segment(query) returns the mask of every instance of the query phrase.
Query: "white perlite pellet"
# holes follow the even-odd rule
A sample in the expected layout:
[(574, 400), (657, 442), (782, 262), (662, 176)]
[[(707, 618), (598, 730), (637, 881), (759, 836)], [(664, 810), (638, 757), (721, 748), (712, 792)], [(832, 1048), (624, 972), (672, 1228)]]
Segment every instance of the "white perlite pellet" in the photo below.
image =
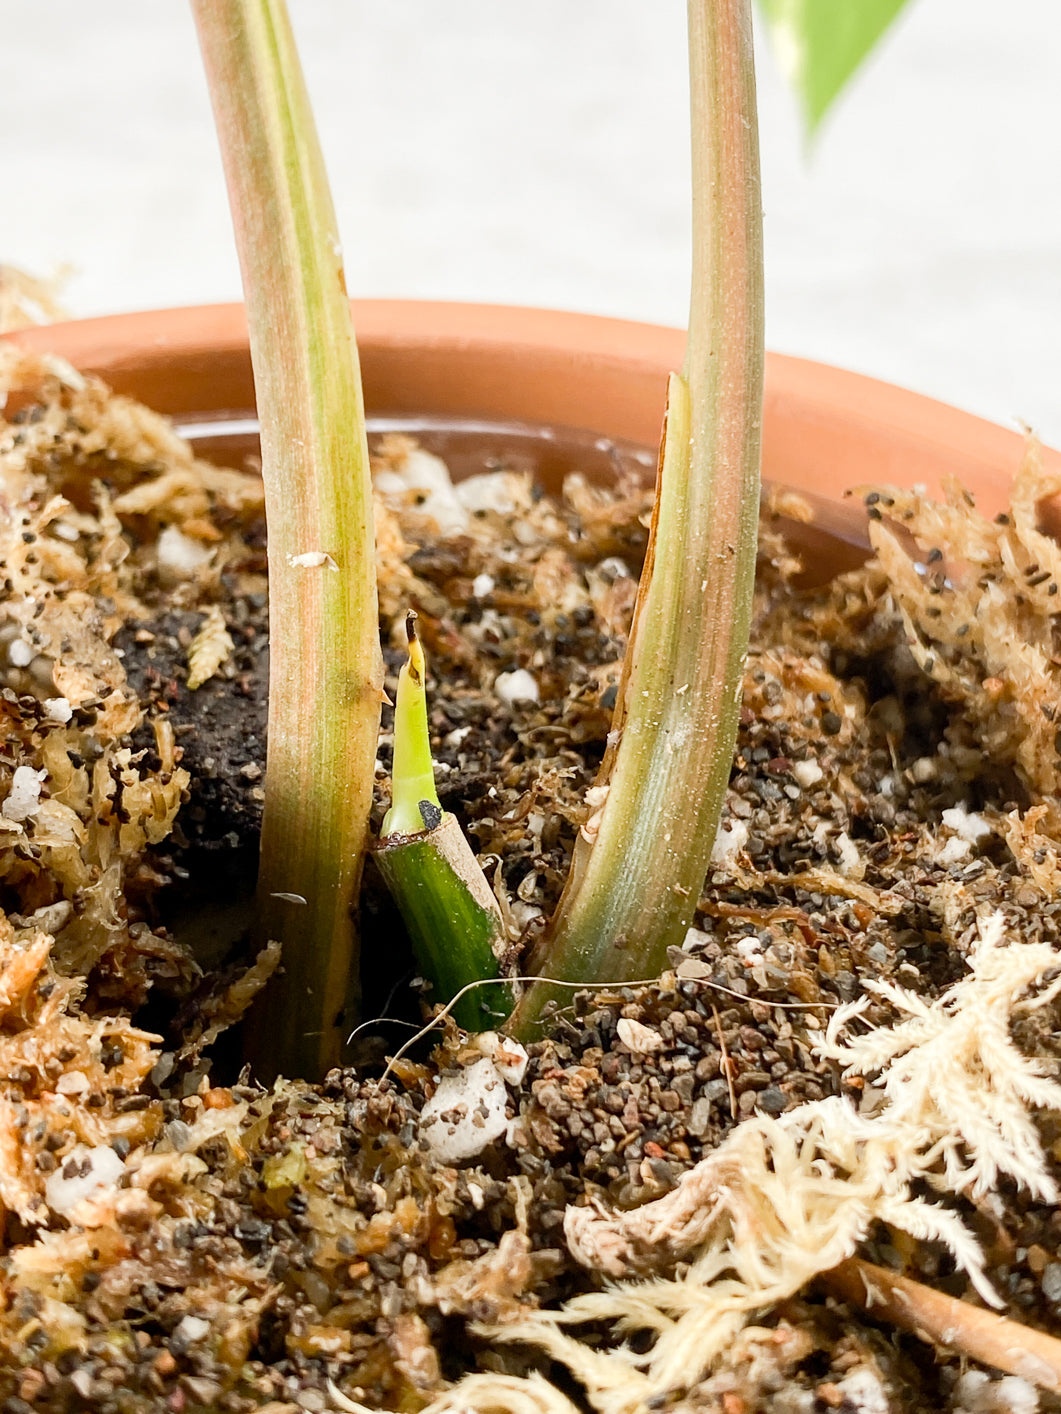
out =
[(67, 698), (63, 697), (45, 699), (43, 703), (48, 720), (66, 725), (71, 719), (73, 714), (72, 706)]
[(10, 792), (0, 808), (0, 812), (7, 819), (19, 824), (36, 813), (39, 808), (41, 787), (48, 773), (44, 770), (36, 770), (27, 766), (18, 766), (14, 772)]
[(178, 578), (190, 578), (197, 574), (211, 559), (212, 552), (182, 533), (177, 527), (171, 525), (166, 527), (159, 536), (157, 544), (157, 558), (159, 568)]
[(749, 837), (749, 830), (746, 823), (736, 818), (719, 826), (711, 853), (710, 862), (713, 867), (722, 868), (732, 866), (740, 852), (745, 846)]
[(505, 1082), (515, 1088), (521, 1083), (528, 1067), (529, 1059), (526, 1049), (518, 1042), (493, 1031), (480, 1033), (475, 1039), (478, 1048), (493, 1064)]
[(419, 1122), (420, 1139), (426, 1142), (434, 1156), (443, 1163), (457, 1163), (476, 1155), (505, 1132), (507, 1127), (506, 1105), (507, 1093), (504, 1081), (492, 1061), (484, 1057), (456, 1075), (442, 1077), (432, 1098), (424, 1105)]
[(822, 769), (816, 761), (808, 759), (793, 763), (791, 770), (794, 778), (802, 788), (807, 789), (821, 780), (824, 774)]
[(539, 686), (532, 674), (524, 669), (518, 669), (499, 674), (494, 680), (494, 691), (500, 700), (510, 703), (521, 701), (537, 702), (539, 698)]
[(976, 844), (993, 833), (991, 827), (983, 816), (974, 812), (970, 812), (964, 803), (942, 811), (942, 824), (954, 831), (959, 838), (971, 844)]
[(96, 1197), (105, 1191), (114, 1189), (125, 1170), (123, 1161), (109, 1145), (102, 1145), (91, 1148), (79, 1144), (64, 1161), (61, 1167), (51, 1174), (45, 1185), (45, 1196), (48, 1206), (54, 1214), (65, 1216), (86, 1199)]

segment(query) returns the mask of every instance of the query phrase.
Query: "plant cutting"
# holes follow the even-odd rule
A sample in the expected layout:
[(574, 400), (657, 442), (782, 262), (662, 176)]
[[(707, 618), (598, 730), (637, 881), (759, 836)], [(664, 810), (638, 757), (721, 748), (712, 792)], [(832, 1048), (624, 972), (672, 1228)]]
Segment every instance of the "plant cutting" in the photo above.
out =
[[(619, 688), (610, 743), (596, 788), (606, 796), (589, 829), (582, 829), (564, 898), (532, 961), (533, 969), (565, 982), (622, 981), (655, 974), (686, 934), (713, 845), (733, 749), (753, 587), (758, 500), (763, 354), (761, 206), (749, 11), (741, 5), (689, 6), (689, 38), (692, 126), (694, 271), (688, 340), (682, 372), (670, 380), (653, 524)], [(515, 1029), (527, 1035), (558, 989), (540, 981), (516, 1004)]]
[[(622, 980), (655, 973), (687, 930), (716, 831), (731, 756), (753, 578), (763, 349), (761, 223), (750, 18), (746, 11), (690, 5), (694, 252), (689, 334), (682, 371), (670, 384), (654, 527), (613, 726), (614, 740), (594, 788), (605, 801), (580, 839), (562, 904), (535, 949), (529, 968), (564, 982)], [(315, 436), (296, 421), (263, 427), (263, 457), (277, 521), (307, 483), (337, 503), (323, 515), (285, 521), (309, 544), (323, 537), (351, 546), (361, 577), (342, 615), (326, 596), (299, 615), (294, 584), (282, 595), (275, 589), (321, 550), (274, 546), (272, 558), (274, 645), (291, 644), (271, 659), (273, 739), (305, 741), (306, 696), (312, 690), (321, 743), (301, 767), (273, 765), (267, 792), (256, 925), (260, 941), (279, 934), (307, 1014), (269, 989), (269, 1064), (305, 1072), (307, 1035), (316, 1039), (318, 1072), (337, 1058), (338, 1023), (352, 1008), (334, 1009), (337, 980), (352, 974), (351, 905), (365, 843), (369, 746), (377, 728), (369, 644), (375, 631), (363, 421), (334, 217), (289, 26), (282, 7), (195, 7), (227, 168), (247, 296), (261, 407), (305, 408)], [(899, 7), (891, 0), (844, 30), (844, 43), (825, 44), (826, 19), (812, 4), (799, 14), (768, 12), (781, 44), (798, 44), (805, 63), (796, 76), (813, 126)], [(291, 666), (314, 625), (329, 635), (322, 660), (338, 645), (351, 661), (306, 674), (297, 704)], [(336, 428), (350, 427), (358, 450), (358, 498), (344, 516)], [(512, 1025), (526, 1035), (559, 990), (540, 981), (520, 1000)], [(346, 715), (351, 736), (347, 757), (335, 756), (333, 719)], [(300, 876), (316, 905), (292, 911), (286, 900)], [(363, 684), (346, 703), (321, 689), (345, 678)], [(320, 781), (362, 782), (361, 795), (331, 797)], [(683, 577), (656, 573), (655, 538)], [(321, 799), (331, 826), (306, 821), (306, 802)], [(440, 952), (459, 956), (465, 934), (459, 923)], [(319, 463), (305, 450), (330, 436), (331, 454)], [(288, 213), (277, 236), (272, 223), (276, 211)], [(277, 322), (276, 304), (299, 312)], [(330, 310), (331, 337), (320, 324), (321, 311)], [(456, 972), (468, 981), (478, 970), (469, 963)], [(314, 910), (328, 908), (331, 933)], [(291, 359), (293, 336), (306, 352)]]
[[(763, 346), (760, 197), (749, 13), (744, 6), (693, 4), (689, 10), (694, 186), (694, 272), (689, 340), (682, 372), (671, 380), (653, 530), (613, 725), (614, 740), (595, 789), (605, 797), (591, 834), (584, 829), (562, 905), (538, 944), (531, 969), (563, 983), (621, 981), (654, 974), (687, 931), (714, 839), (732, 751), (751, 600), (757, 513)], [(282, 5), (195, 7), (232, 195), (258, 376), (259, 400), (284, 407), (287, 424), (263, 424), (264, 480), (296, 477), (286, 495), (275, 493), (273, 519), (291, 507), (290, 536), (271, 548), (273, 644), (291, 635), (290, 661), (273, 647), (270, 738), (322, 744), (307, 748), (301, 776), (288, 767), (284, 792), (267, 783), (258, 904), (258, 938), (283, 943), (288, 974), (314, 1014), (290, 1006), (275, 983), (268, 991), (270, 1065), (306, 1070), (305, 1037), (325, 1047), (317, 1064), (335, 1060), (335, 988), (350, 963), (350, 892), (343, 869), (357, 877), (367, 824), (367, 796), (341, 795), (326, 810), (346, 831), (307, 822), (305, 802), (330, 797), (320, 782), (369, 781), (368, 755), (377, 724), (369, 647), (377, 619), (370, 583), (372, 525), (364, 508), (339, 518), (339, 428), (361, 417), (334, 222), (289, 28)], [(294, 582), (285, 599), (274, 586), (303, 573), (307, 557), (326, 553), (341, 582), (346, 574), (327, 546), (342, 545), (360, 570), (344, 613), (316, 593), (301, 615)], [(313, 627), (354, 648), (341, 672), (322, 647), (317, 678), (306, 672), (300, 699), (291, 689), (293, 660)], [(527, 1036), (556, 989), (541, 981), (518, 1004), (512, 1026)], [(340, 758), (328, 744), (336, 716), (354, 724), (360, 754)], [(299, 515), (296, 487), (336, 502), (335, 512)], [(460, 909), (457, 925), (434, 955), (459, 954), (466, 944)], [(355, 428), (360, 501), (366, 503), (364, 435)], [(315, 910), (325, 907), (339, 934), (331, 940)], [(435, 930), (452, 912), (441, 900), (432, 910)], [(306, 455), (319, 443), (332, 449), (331, 462)], [(329, 398), (328, 380), (342, 378), (343, 397)], [(293, 912), (290, 894), (319, 900)]]
[[(1028, 462), (1006, 524), (980, 519), (957, 494), (943, 512), (892, 491), (870, 493), (880, 565), (804, 601), (785, 586), (787, 552), (769, 538), (734, 778), (695, 930), (665, 955), (670, 974), (648, 989), (584, 986), (529, 1057), (503, 1038), (449, 1036), (437, 1064), (398, 1062), (399, 1089), (336, 1070), (323, 1085), (210, 1086), (198, 1064), (203, 1040), (262, 978), (244, 973), (206, 993), (199, 1037), (189, 1028), (190, 1082), (170, 1090), (157, 1041), (118, 1018), (101, 1031), (49, 954), (116, 944), (156, 967), (166, 938), (104, 906), (115, 839), (135, 853), (170, 827), (192, 752), (179, 710), (214, 682), (172, 699), (156, 665), (154, 756), (128, 736), (136, 715), (115, 662), (95, 647), (89, 693), (59, 641), (96, 582), (121, 606), (209, 555), (226, 556), (212, 589), (235, 636), (256, 626), (229, 598), (233, 576), (261, 573), (231, 527), (254, 513), (255, 479), (197, 464), (157, 423), (56, 364), (12, 371), (4, 482), (20, 517), (5, 548), (13, 585), (10, 722), (19, 755), (5, 800), (5, 883), (25, 901), (8, 942), (5, 1033), (24, 1110), (20, 1188), (5, 1168), (4, 1202), (42, 1238), (16, 1244), (5, 1273), (3, 1337), (24, 1401), (182, 1399), (250, 1408), (295, 1392), (322, 1406), (424, 1404), (453, 1375), (476, 1370), (435, 1406), (570, 1408), (548, 1360), (565, 1362), (598, 1408), (639, 1408), (697, 1385), (700, 1398), (764, 1400), (780, 1386), (824, 1400), (1007, 1398), (999, 1383), (965, 1388), (917, 1363), (915, 1338), (892, 1352), (870, 1320), (843, 1351), (807, 1281), (854, 1249), (893, 1264), (897, 1250), (922, 1277), (957, 1255), (983, 1300), (994, 1301), (964, 1195), (996, 1192), (999, 1169), (1049, 1203), (1052, 1179), (1026, 1105), (1054, 1105), (1052, 1081), (1036, 1073), (1034, 1016), (1049, 1017), (1055, 948), (1050, 930), (1022, 945), (1011, 919), (1032, 916), (1051, 888), (1049, 707), (1055, 692), (1048, 656), (1007, 657), (1018, 629), (1039, 646), (1049, 642), (1052, 557), (1033, 514), (1043, 482)], [(537, 501), (516, 477), (471, 488), (455, 540), (424, 538), (410, 448), (381, 449), (384, 622), (403, 625), (410, 588), (449, 676), (470, 641), (502, 652), (499, 675), (540, 674), (542, 702), (498, 712), (466, 676), (453, 708), (434, 705), (428, 727), (454, 773), (474, 736), (517, 730), (532, 750), (563, 720), (607, 749), (608, 697), (624, 692), (616, 654), (634, 583), (616, 561), (646, 553), (643, 492), (620, 497), (573, 482), (566, 502)], [(508, 785), (502, 770), (473, 818), (482, 853), (541, 835), (505, 902), (533, 911), (548, 864), (547, 814), (591, 825), (577, 798), (594, 782), (594, 751), (575, 769), (570, 745)], [(133, 611), (118, 643), (131, 679), (141, 653), (164, 665), (168, 628)], [(531, 541), (514, 560), (494, 551), (498, 492)], [(537, 628), (551, 628), (564, 689), (551, 688)], [(997, 779), (984, 771), (970, 734), (991, 725)], [(1033, 1204), (1020, 1210), (1029, 1249), (1050, 1240)], [(927, 577), (911, 569), (895, 524), (923, 546)], [(1027, 1258), (992, 1250), (992, 1267), (1025, 1280)], [(103, 469), (94, 501), (77, 491), (71, 469)], [(861, 678), (857, 657), (873, 645), (883, 686)], [(575, 674), (573, 630), (600, 675)], [(844, 1012), (846, 973), (873, 984)], [(39, 709), (31, 673), (61, 675)], [(590, 1344), (568, 1334), (587, 1318), (604, 1337)], [(212, 616), (194, 609), (189, 658)], [(1009, 854), (994, 872), (983, 830)], [(601, 1273), (642, 1279), (606, 1291)], [(338, 558), (321, 542), (291, 554)], [(326, 559), (291, 567), (335, 576)], [(779, 814), (773, 827), (757, 818), (767, 799)], [(855, 1269), (870, 1304), (871, 1266)], [(803, 518), (805, 501), (772, 502)]]

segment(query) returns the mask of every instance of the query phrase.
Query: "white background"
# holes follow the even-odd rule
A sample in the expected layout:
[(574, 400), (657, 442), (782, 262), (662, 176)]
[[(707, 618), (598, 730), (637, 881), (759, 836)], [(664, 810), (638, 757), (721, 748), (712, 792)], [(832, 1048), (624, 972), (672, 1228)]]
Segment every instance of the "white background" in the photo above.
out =
[[(687, 167), (684, 6), (675, 0), (290, 0), (336, 196), (352, 293), (529, 303), (683, 324), (687, 297)], [(1006, 423), (1022, 418), (1061, 445), (1061, 0), (916, 0), (832, 113), (814, 151), (806, 158), (793, 101), (766, 51), (759, 63), (770, 346), (877, 374)], [(191, 21), (182, 0), (0, 0), (0, 259), (42, 274), (72, 264), (64, 302), (77, 315), (238, 298), (239, 283), (219, 165)]]

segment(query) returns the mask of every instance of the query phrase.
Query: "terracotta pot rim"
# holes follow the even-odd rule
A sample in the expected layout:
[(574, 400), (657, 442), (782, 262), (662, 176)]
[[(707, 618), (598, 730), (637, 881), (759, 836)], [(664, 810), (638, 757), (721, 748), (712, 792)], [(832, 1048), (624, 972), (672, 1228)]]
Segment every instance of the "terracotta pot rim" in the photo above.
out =
[[(667, 373), (681, 362), (685, 335), (680, 330), (609, 317), (524, 307), (435, 301), (374, 299), (352, 301), (368, 406), (383, 412), (419, 411), (458, 416), (487, 416), (576, 427), (653, 446), (658, 436)], [(831, 500), (853, 486), (879, 482), (922, 483), (935, 492), (947, 476), (958, 476), (989, 514), (1001, 509), (1026, 444), (1021, 434), (897, 386), (835, 367), (787, 355), (768, 354), (764, 408), (764, 478)], [(253, 402), (245, 317), (241, 304), (219, 304), (117, 314), (18, 332), (8, 338), (28, 348), (53, 351), (163, 411), (178, 415), (215, 409), (247, 409)], [(1044, 450), (1044, 469), (1061, 474), (1061, 453)]]

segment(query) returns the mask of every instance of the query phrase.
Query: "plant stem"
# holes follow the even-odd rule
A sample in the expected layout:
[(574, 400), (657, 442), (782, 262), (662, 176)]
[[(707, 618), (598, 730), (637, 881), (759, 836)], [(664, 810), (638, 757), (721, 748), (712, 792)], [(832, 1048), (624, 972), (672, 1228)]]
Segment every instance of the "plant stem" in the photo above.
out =
[[(406, 924), (418, 966), (433, 985), (433, 1001), (448, 1002), (470, 982), (499, 978), (498, 954), (506, 942), (498, 905), (455, 816), (446, 812), (433, 827), (414, 835), (395, 835), (379, 841), (374, 857)], [(507, 1016), (512, 1006), (511, 985), (499, 982), (497, 986), (475, 988), (452, 1007), (458, 1025), (473, 1033), (497, 1027)]]
[[(333, 208), (284, 0), (192, 0), (221, 144), (242, 270), (259, 416), (269, 538), (270, 672), (268, 755), (255, 930), (259, 946), (276, 938), (283, 946), (284, 982), (269, 986), (250, 1026), (249, 1051), (260, 1079), (284, 1072), (314, 1079), (337, 1062), (356, 998), (356, 952), (353, 913), (367, 837), (382, 684), (375, 580), (371, 492), (359, 369)], [(322, 552), (335, 563), (294, 564), (295, 557)]]
[[(409, 613), (406, 624), (410, 657), (400, 670), (395, 708), (391, 807), (383, 823), (375, 859), (406, 924), (418, 965), (434, 985), (437, 1001), (448, 1002), (470, 982), (499, 977), (499, 958), (506, 941), (501, 912), (476, 858), (454, 815), (443, 812), (435, 788), (428, 726), (424, 652), (415, 629), (415, 614)], [(494, 1027), (509, 1014), (513, 1000), (508, 984), (472, 990), (452, 1010), (459, 1024), (472, 1032)]]
[[(621, 981), (661, 970), (669, 945), (681, 945), (701, 892), (731, 767), (750, 617), (756, 553), (763, 363), (762, 239), (754, 75), (748, 0), (688, 0), (693, 172), (693, 276), (688, 340), (682, 373), (671, 377), (655, 510), (610, 741), (598, 782), (610, 789), (594, 831), (581, 833), (560, 908), (528, 969), (567, 981)], [(533, 1034), (546, 1004), (564, 995), (547, 983), (536, 983), (520, 1000), (509, 1027), (519, 1035)]]

